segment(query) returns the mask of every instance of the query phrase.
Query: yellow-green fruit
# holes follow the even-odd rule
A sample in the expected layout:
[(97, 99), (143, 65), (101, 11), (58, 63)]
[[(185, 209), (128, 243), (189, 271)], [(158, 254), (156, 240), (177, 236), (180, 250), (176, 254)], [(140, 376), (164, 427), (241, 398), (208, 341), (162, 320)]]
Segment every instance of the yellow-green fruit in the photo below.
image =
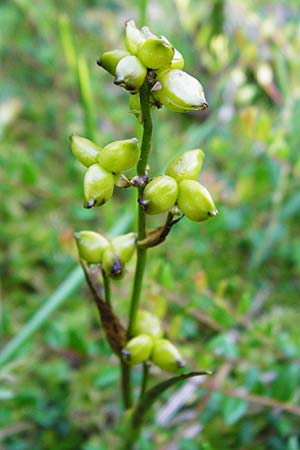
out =
[(138, 139), (134, 138), (131, 139), (115, 141), (105, 146), (100, 152), (98, 157), (98, 161), (104, 168), (113, 173), (118, 173), (129, 169), (136, 165), (139, 159), (140, 155), (140, 149), (138, 145)]
[(75, 134), (70, 136), (71, 144), (71, 149), (73, 154), (77, 160), (81, 162), (84, 166), (88, 167), (97, 162), (97, 159), (101, 148), (94, 143), (90, 140), (79, 136)]
[(142, 206), (149, 215), (158, 214), (168, 210), (175, 204), (177, 198), (178, 192), (178, 186), (176, 180), (167, 175), (163, 175), (155, 178), (147, 184), (144, 190), (143, 194), (143, 198), (141, 202)]
[(153, 342), (152, 338), (148, 335), (143, 334), (129, 340), (127, 344), (122, 351), (123, 356), (130, 365), (136, 365), (148, 360), (150, 357), (153, 346)]
[(134, 252), (136, 248), (137, 236), (137, 234), (133, 232), (122, 235), (112, 239), (111, 243), (113, 247), (115, 252), (122, 264), (124, 264), (128, 262), (133, 255)]
[(140, 46), (145, 40), (146, 38), (142, 31), (137, 28), (135, 23), (134, 20), (130, 20), (126, 22), (125, 41), (125, 45), (127, 49), (131, 54), (136, 55), (138, 50)]
[(120, 260), (115, 252), (111, 244), (104, 252), (102, 262), (102, 267), (106, 275), (111, 278), (116, 279), (120, 279), (124, 276), (125, 272), (124, 266)]
[(153, 337), (154, 338), (161, 338), (163, 334), (161, 323), (158, 317), (147, 311), (143, 310), (139, 310), (137, 314), (136, 319), (133, 326), (132, 333), (135, 337), (141, 334), (145, 334)]
[(171, 69), (183, 69), (184, 65), (184, 58), (182, 54), (176, 49), (175, 50), (174, 55), (172, 60), (171, 63)]
[(210, 194), (205, 187), (196, 181), (192, 180), (183, 180), (179, 185), (179, 193), (177, 201), (178, 206), (184, 215), (193, 221), (199, 222), (204, 221), (212, 217), (216, 216), (218, 212), (215, 205), (213, 200)]
[(184, 367), (185, 365), (178, 350), (169, 340), (163, 339), (158, 339), (154, 341), (151, 358), (153, 363), (162, 369), (168, 372), (175, 372), (179, 369)]
[(98, 65), (107, 71), (111, 74), (115, 76), (116, 68), (116, 67), (120, 60), (126, 56), (129, 56), (130, 54), (129, 52), (125, 50), (116, 49), (111, 51), (103, 53), (100, 58), (97, 62)]
[(196, 149), (185, 152), (170, 163), (167, 167), (165, 173), (169, 176), (173, 177), (178, 183), (186, 179), (196, 180), (197, 179), (203, 164), (204, 155), (203, 151), (199, 149)]
[(81, 259), (83, 259), (88, 263), (92, 263), (96, 264), (102, 262), (103, 255), (105, 251), (109, 246), (109, 241), (100, 234), (95, 232), (86, 230), (87, 231), (81, 231), (74, 234), (78, 248), (79, 255)]
[(100, 206), (107, 202), (111, 197), (113, 193), (114, 185), (114, 176), (100, 165), (97, 163), (92, 165), (88, 168), (84, 178), (84, 208), (90, 208), (94, 206)]
[(117, 85), (122, 87), (132, 93), (136, 93), (144, 82), (147, 74), (147, 69), (136, 56), (130, 55), (131, 56), (126, 56), (120, 60), (116, 67), (116, 76), (114, 82)]
[(156, 84), (153, 88), (152, 94), (155, 100), (169, 109), (176, 112), (187, 112), (197, 110), (202, 110), (207, 109), (207, 103), (202, 86), (198, 80), (180, 69), (168, 69), (161, 71), (158, 75)]
[(137, 53), (137, 56), (146, 67), (152, 69), (159, 69), (171, 63), (174, 55), (174, 49), (170, 43), (164, 39), (154, 36), (146, 39), (140, 46)]

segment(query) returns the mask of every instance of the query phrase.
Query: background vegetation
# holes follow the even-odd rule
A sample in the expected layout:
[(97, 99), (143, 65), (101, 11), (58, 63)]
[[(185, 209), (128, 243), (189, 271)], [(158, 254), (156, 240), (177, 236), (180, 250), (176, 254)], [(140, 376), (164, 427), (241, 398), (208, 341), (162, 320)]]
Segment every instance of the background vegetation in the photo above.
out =
[[(185, 450), (300, 450), (300, 359), (299, 308), (300, 242), (299, 229), (300, 209), (299, 182), (300, 52), (299, 1), (176, 0), (148, 1), (147, 23), (155, 32), (165, 34), (185, 56), (186, 70), (201, 80), (206, 89), (210, 107), (207, 113), (181, 115), (165, 110), (155, 112), (154, 152), (151, 170), (162, 173), (168, 160), (182, 151), (200, 146), (207, 153), (201, 179), (213, 195), (220, 212), (219, 218), (209, 223), (199, 224), (183, 220), (172, 233), (167, 243), (151, 251), (143, 303), (164, 317), (171, 338), (176, 340), (191, 368), (213, 369), (213, 377), (197, 382), (191, 381), (176, 390), (158, 406), (149, 423), (140, 449)], [(139, 19), (145, 12), (143, 2), (92, 0), (2, 0), (0, 7), (1, 88), (0, 95), (0, 144), (1, 346), (5, 346), (45, 303), (48, 298), (65, 279), (75, 287), (69, 296), (62, 295), (60, 305), (3, 366), (0, 375), (0, 450), (103, 450), (117, 448), (120, 437), (119, 418), (118, 365), (104, 341), (94, 306), (89, 300), (79, 271), (72, 272), (77, 264), (72, 232), (81, 229), (107, 230), (130, 223), (130, 215), (120, 220), (135, 203), (129, 192), (119, 192), (118, 200), (91, 211), (82, 209), (82, 168), (71, 155), (68, 138), (72, 132), (87, 135), (95, 134), (99, 144), (138, 134), (135, 118), (128, 113), (128, 94), (113, 86), (108, 75), (96, 66), (95, 61), (103, 51), (117, 47), (123, 36), (125, 19)], [(121, 315), (127, 312), (130, 275), (126, 278), (115, 286), (115, 302)]]

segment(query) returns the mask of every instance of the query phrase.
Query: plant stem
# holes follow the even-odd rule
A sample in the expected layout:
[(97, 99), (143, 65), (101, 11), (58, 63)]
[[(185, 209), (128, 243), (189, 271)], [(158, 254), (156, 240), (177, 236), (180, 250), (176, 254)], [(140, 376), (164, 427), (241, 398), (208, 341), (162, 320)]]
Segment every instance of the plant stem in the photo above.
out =
[(120, 357), (121, 377), (121, 385), (123, 401), (123, 405), (125, 410), (129, 409), (132, 405), (131, 390), (130, 367), (122, 358), (121, 358)]
[(110, 281), (109, 279), (103, 270), (102, 269), (103, 284), (104, 288), (105, 300), (107, 304), (111, 307), (111, 296)]
[[(141, 147), (141, 156), (137, 166), (137, 173), (139, 176), (143, 176), (147, 173), (148, 160), (151, 147), (152, 127), (152, 122), (150, 110), (150, 89), (151, 89), (146, 80), (140, 90), (140, 100), (143, 124), (143, 135)], [(135, 321), (139, 305), (141, 291), (146, 260), (146, 249), (142, 248), (138, 248), (137, 253), (137, 258), (135, 274), (131, 300), (129, 317), (128, 336), (132, 336), (132, 328)], [(138, 240), (144, 239), (146, 235), (146, 216), (144, 211), (138, 205)], [(139, 198), (141, 198), (143, 193), (143, 187), (140, 187), (138, 191)]]
[(141, 387), (140, 394), (140, 399), (142, 399), (146, 390), (148, 381), (149, 370), (149, 366), (147, 363), (143, 363), (143, 375)]

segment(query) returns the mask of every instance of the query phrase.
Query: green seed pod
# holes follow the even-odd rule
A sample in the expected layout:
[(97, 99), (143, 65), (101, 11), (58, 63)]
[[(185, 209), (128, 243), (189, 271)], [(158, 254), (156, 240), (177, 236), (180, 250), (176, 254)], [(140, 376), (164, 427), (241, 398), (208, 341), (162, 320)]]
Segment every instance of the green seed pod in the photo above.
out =
[(134, 138), (131, 139), (115, 141), (105, 146), (100, 152), (98, 157), (98, 161), (101, 166), (113, 173), (118, 173), (129, 169), (136, 165), (140, 157), (140, 149), (138, 145), (138, 139)]
[(142, 31), (137, 28), (135, 23), (134, 20), (130, 20), (126, 22), (125, 41), (125, 45), (127, 49), (131, 54), (136, 55), (140, 46), (145, 40), (146, 38)]
[(127, 344), (122, 351), (123, 356), (130, 365), (136, 365), (148, 360), (150, 357), (153, 346), (153, 342), (152, 338), (148, 335), (143, 334), (129, 340)]
[(125, 272), (125, 270), (124, 266), (117, 255), (112, 245), (110, 245), (105, 251), (103, 255), (102, 263), (102, 267), (106, 275), (111, 278), (116, 279), (120, 279), (124, 276)]
[(168, 372), (175, 372), (179, 369), (184, 367), (185, 365), (178, 350), (169, 340), (163, 339), (158, 339), (154, 341), (151, 358), (154, 364), (155, 364), (162, 369)]
[(161, 213), (173, 207), (176, 201), (178, 193), (178, 186), (176, 180), (166, 175), (156, 177), (151, 181), (146, 186), (143, 193), (143, 197), (140, 201), (141, 206), (148, 214), (152, 215)]
[(171, 63), (171, 69), (183, 69), (184, 65), (184, 58), (182, 54), (176, 49), (175, 50), (174, 55), (172, 60)]
[(185, 152), (174, 160), (168, 165), (166, 169), (165, 174), (172, 177), (179, 183), (186, 179), (196, 180), (201, 170), (204, 157), (204, 152), (200, 149), (196, 149)]
[(157, 316), (147, 311), (143, 310), (139, 310), (137, 314), (135, 322), (133, 326), (132, 333), (134, 337), (141, 334), (145, 334), (153, 337), (154, 338), (160, 338), (163, 336), (163, 332), (162, 328), (161, 323)]
[(171, 63), (174, 55), (174, 49), (170, 43), (164, 39), (154, 36), (146, 39), (144, 43), (142, 43), (138, 50), (137, 55), (141, 61), (147, 68), (154, 69), (159, 69)]
[(110, 245), (108, 240), (100, 234), (92, 231), (81, 231), (74, 234), (76, 241), (80, 258), (83, 259), (88, 263), (92, 263), (97, 264), (102, 262), (104, 252)]
[[(174, 49), (174, 53), (172, 61), (170, 63), (169, 68), (172, 69), (183, 69), (184, 65), (184, 59), (182, 54), (175, 48)], [(172, 45), (169, 41), (165, 36), (161, 36), (161, 38), (171, 45)]]
[(97, 162), (97, 158), (101, 148), (93, 142), (88, 139), (79, 136), (75, 134), (70, 136), (71, 144), (71, 149), (73, 154), (77, 160), (81, 162), (84, 166), (88, 167)]
[(111, 51), (103, 53), (100, 58), (97, 62), (97, 64), (112, 75), (115, 76), (116, 72), (116, 67), (120, 60), (126, 56), (129, 56), (130, 54), (129, 52), (125, 50), (116, 49)]
[(179, 193), (177, 201), (178, 206), (184, 215), (193, 221), (199, 222), (204, 221), (212, 217), (216, 216), (218, 212), (215, 205), (213, 200), (210, 194), (205, 187), (196, 181), (192, 180), (183, 180), (179, 185)]
[(133, 232), (122, 235), (112, 239), (111, 243), (116, 254), (122, 264), (126, 264), (131, 258), (136, 248), (137, 236), (137, 234)]
[(197, 110), (202, 110), (207, 109), (207, 103), (202, 86), (198, 80), (185, 72), (177, 69), (162, 70), (158, 75), (157, 81), (152, 90), (152, 94), (156, 102), (165, 106), (169, 109), (176, 112), (187, 112)]
[(147, 70), (145, 66), (141, 63), (139, 59), (135, 56), (130, 55), (125, 57), (121, 59), (116, 68), (116, 76), (114, 82), (114, 84), (118, 85), (132, 93), (136, 93), (144, 82), (147, 74)]
[(87, 171), (84, 178), (84, 208), (90, 208), (94, 206), (100, 206), (107, 202), (111, 197), (113, 193), (114, 187), (114, 176), (100, 165), (96, 163), (90, 166)]

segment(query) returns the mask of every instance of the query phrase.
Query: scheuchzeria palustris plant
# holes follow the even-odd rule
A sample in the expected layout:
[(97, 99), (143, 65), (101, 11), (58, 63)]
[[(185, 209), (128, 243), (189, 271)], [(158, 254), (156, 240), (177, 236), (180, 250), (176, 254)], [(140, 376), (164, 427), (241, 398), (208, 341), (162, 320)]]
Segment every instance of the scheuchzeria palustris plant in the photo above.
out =
[[(155, 400), (168, 388), (183, 379), (208, 373), (207, 371), (195, 372), (186, 372), (184, 362), (175, 345), (165, 338), (160, 319), (153, 314), (140, 308), (140, 301), (147, 250), (163, 242), (174, 225), (185, 216), (192, 221), (201, 222), (217, 215), (217, 210), (209, 191), (197, 181), (203, 163), (204, 153), (200, 148), (187, 151), (169, 163), (163, 175), (152, 178), (148, 176), (152, 130), (151, 109), (164, 107), (176, 112), (186, 112), (207, 109), (207, 103), (202, 86), (199, 81), (182, 70), (184, 66), (184, 58), (164, 36), (156, 36), (146, 26), (139, 30), (131, 19), (126, 23), (125, 40), (125, 50), (117, 49), (104, 53), (97, 63), (114, 77), (114, 83), (130, 93), (129, 106), (144, 129), (141, 146), (136, 138), (118, 140), (101, 147), (89, 140), (74, 134), (71, 138), (72, 153), (87, 169), (83, 180), (84, 208), (90, 208), (103, 205), (111, 199), (115, 188), (136, 188), (138, 192), (137, 210), (138, 218), (138, 230), (111, 239), (96, 232), (83, 230), (75, 234), (81, 264), (98, 309), (105, 333), (111, 348), (118, 357), (121, 365), (123, 402), (126, 412), (125, 449), (133, 449), (143, 423), (144, 415)], [(137, 256), (130, 303), (128, 326), (124, 327), (125, 318), (119, 319), (115, 313), (111, 299), (110, 282), (122, 278), (126, 272), (126, 265), (136, 252)], [(152, 364), (176, 375), (148, 389), (149, 371)], [(133, 400), (131, 382), (131, 367), (143, 363), (143, 374), (139, 398)], [(146, 228), (147, 215), (165, 214), (166, 218), (162, 226), (150, 230)], [(123, 173), (136, 166), (136, 176), (130, 179)], [(103, 284), (98, 286), (97, 270), (102, 272)]]

